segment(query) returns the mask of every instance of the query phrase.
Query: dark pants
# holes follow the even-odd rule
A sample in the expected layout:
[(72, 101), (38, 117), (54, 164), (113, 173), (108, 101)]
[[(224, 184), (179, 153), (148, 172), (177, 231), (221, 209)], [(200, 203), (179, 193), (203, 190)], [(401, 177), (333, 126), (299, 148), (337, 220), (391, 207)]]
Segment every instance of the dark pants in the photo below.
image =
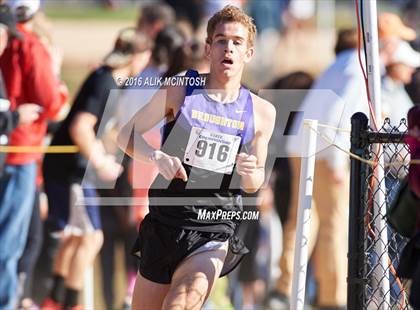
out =
[(273, 169), (273, 173), (275, 173), (275, 178), (272, 186), (273, 188), (275, 208), (279, 216), (282, 226), (286, 222), (289, 213), (291, 196), (291, 186), (292, 174), (290, 164), (288, 158), (277, 158)]
[(108, 309), (114, 309), (114, 278), (115, 256), (115, 247), (117, 243), (122, 242), (124, 246), (125, 258), (125, 264), (128, 272), (129, 271), (137, 272), (137, 259), (131, 255), (131, 250), (137, 236), (137, 231), (135, 227), (129, 227), (123, 224), (121, 218), (124, 217), (124, 213), (128, 213), (128, 207), (112, 207), (106, 206), (101, 209), (102, 230), (104, 235), (104, 242), (100, 254), (102, 273), (102, 286), (104, 298)]
[(42, 255), (39, 256), (33, 273), (33, 283), (37, 283), (35, 284), (32, 289), (33, 298), (36, 303), (41, 303), (47, 296), (51, 289), (52, 285), (52, 280), (53, 266), (54, 260), (57, 254), (58, 249), (61, 243), (61, 239), (52, 236), (53, 229), (49, 227), (48, 223), (45, 223), (43, 231), (43, 235), (42, 239), (41, 250)]
[(410, 279), (412, 280), (411, 288), (410, 291), (409, 302), (412, 307), (417, 310), (420, 309), (420, 249), (420, 231), (418, 231), (416, 235), (412, 238), (410, 240), (402, 252), (397, 272), (401, 278)]
[(39, 203), (39, 191), (36, 191), (35, 196), (34, 206), (31, 217), (27, 241), (24, 251), (18, 263), (18, 272), (20, 276), (24, 275), (23, 284), (21, 281), (21, 298), (32, 298), (32, 278), (34, 269), (42, 246), (43, 230), (43, 224), (40, 216)]
[[(257, 280), (261, 278), (258, 271), (257, 254), (258, 247), (260, 236), (260, 225), (258, 221), (242, 221), (238, 229), (238, 237), (242, 239), (249, 250), (249, 254), (245, 255), (239, 266), (238, 275), (238, 281), (242, 283), (249, 283)], [(250, 210), (252, 211), (257, 210), (253, 207), (248, 207), (244, 206), (244, 210)]]
[[(107, 309), (114, 309), (114, 278), (115, 256), (115, 245), (120, 242), (124, 245), (126, 272), (130, 271), (137, 272), (138, 268), (137, 258), (131, 255), (133, 245), (137, 237), (137, 228), (129, 225), (129, 214), (131, 206), (103, 206), (101, 209), (101, 215), (102, 229), (104, 236), (104, 242), (100, 252), (102, 279), (102, 285), (103, 293)], [(104, 190), (98, 190), (99, 195), (103, 197), (132, 197), (132, 188), (128, 180), (128, 172), (131, 165), (131, 157), (125, 156), (122, 163), (124, 167), (123, 173), (118, 178), (114, 189)]]

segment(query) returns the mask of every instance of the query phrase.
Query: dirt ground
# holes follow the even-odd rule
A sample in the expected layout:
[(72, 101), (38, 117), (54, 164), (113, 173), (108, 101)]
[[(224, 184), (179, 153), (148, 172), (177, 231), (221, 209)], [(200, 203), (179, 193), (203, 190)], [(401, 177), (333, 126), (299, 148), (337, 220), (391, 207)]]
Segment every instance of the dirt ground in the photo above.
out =
[(67, 64), (71, 64), (79, 66), (85, 66), (100, 61), (112, 47), (119, 30), (125, 27), (134, 25), (134, 21), (121, 22), (121, 21), (112, 22), (106, 21), (97, 21), (93, 22), (84, 20), (80, 21), (73, 21), (62, 20), (58, 21), (54, 21), (54, 25), (53, 32), (54, 40), (59, 47), (63, 49), (64, 53), (64, 62)]
[[(333, 59), (333, 52), (334, 34), (330, 31), (315, 31), (303, 32), (299, 30), (282, 37), (272, 35), (263, 44), (257, 45), (257, 55), (248, 68), (252, 69), (245, 73), (245, 82), (256, 90), (278, 76), (297, 70), (303, 70), (315, 75), (319, 74)], [(58, 20), (53, 22), (54, 27), (52, 28), (54, 41), (64, 52), (64, 57), (62, 75), (69, 87), (72, 94), (77, 90), (87, 73), (112, 49), (113, 43), (120, 29), (134, 25), (135, 20), (119, 21), (93, 21), (83, 20), (79, 21), (63, 20)], [(265, 47), (263, 51), (260, 46)]]
[(88, 73), (93, 67), (97, 66), (107, 53), (111, 51), (115, 40), (120, 29), (134, 25), (134, 20), (120, 21), (93, 21), (83, 20), (79, 21), (63, 20), (52, 21), (52, 35), (54, 44), (63, 51), (63, 64), (61, 73), (61, 77), (67, 85), (71, 93), (70, 102)]

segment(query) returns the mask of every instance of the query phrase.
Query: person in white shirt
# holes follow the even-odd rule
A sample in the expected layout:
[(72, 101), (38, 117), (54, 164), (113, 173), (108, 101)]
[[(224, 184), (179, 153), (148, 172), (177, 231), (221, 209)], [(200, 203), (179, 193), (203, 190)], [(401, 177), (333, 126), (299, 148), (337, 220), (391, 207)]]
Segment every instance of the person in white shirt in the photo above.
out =
[(406, 91), (404, 86), (411, 82), (412, 76), (416, 68), (420, 67), (420, 53), (416, 51), (405, 41), (400, 40), (394, 53), (391, 57), (389, 64), (386, 67), (386, 74), (382, 80), (382, 103), (383, 113), (385, 117), (389, 117), (392, 125), (398, 127), (400, 120), (407, 117), (406, 116), (411, 107), (413, 107), (413, 103)]
[[(314, 201), (311, 218), (311, 231), (309, 243), (309, 252), (313, 259), (314, 275), (318, 285), (317, 303), (320, 309), (333, 307), (335, 309), (345, 308), (347, 291), (347, 236), (349, 179), (348, 175), (349, 167), (348, 155), (318, 137), (313, 193)], [(363, 77), (357, 56), (357, 32), (353, 30), (344, 30), (339, 33), (335, 51), (337, 59), (321, 75), (316, 81), (306, 97), (300, 110), (304, 112), (304, 119), (316, 119), (320, 122), (335, 127), (350, 129), (350, 119), (353, 114), (360, 111), (368, 114), (367, 99)], [(290, 156), (292, 171), (292, 194), (289, 217), (284, 226), (283, 235), (283, 251), (280, 262), (281, 275), (276, 284), (276, 291), (270, 294), (268, 305), (271, 309), (288, 309), (288, 299), (291, 293), (296, 225), (296, 216), (298, 204), (300, 165), (300, 157), (304, 156), (301, 151), (302, 146), (297, 142), (302, 134), (302, 123), (295, 123), (293, 132), (297, 132), (298, 136), (293, 137), (287, 144), (287, 150)], [(350, 149), (349, 134), (345, 132), (321, 128), (319, 130), (336, 144), (345, 149)]]

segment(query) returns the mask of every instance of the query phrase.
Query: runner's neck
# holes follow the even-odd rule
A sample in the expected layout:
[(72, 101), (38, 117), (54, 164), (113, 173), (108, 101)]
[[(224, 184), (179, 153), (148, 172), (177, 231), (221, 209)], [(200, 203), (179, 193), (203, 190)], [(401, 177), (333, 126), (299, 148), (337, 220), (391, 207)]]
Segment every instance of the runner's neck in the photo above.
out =
[(208, 82), (205, 87), (204, 87), (209, 97), (214, 100), (221, 103), (230, 103), (236, 101), (239, 96), (240, 88), (241, 87), (240, 80), (235, 79), (231, 79), (226, 82), (224, 81), (220, 81), (210, 73), (209, 75)]

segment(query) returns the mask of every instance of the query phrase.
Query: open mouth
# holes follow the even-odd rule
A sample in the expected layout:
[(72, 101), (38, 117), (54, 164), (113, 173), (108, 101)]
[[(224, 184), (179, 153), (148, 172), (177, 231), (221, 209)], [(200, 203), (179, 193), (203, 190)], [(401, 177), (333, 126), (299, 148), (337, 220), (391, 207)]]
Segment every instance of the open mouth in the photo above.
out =
[(233, 63), (234, 62), (230, 59), (224, 59), (222, 62), (222, 64), (232, 65)]

